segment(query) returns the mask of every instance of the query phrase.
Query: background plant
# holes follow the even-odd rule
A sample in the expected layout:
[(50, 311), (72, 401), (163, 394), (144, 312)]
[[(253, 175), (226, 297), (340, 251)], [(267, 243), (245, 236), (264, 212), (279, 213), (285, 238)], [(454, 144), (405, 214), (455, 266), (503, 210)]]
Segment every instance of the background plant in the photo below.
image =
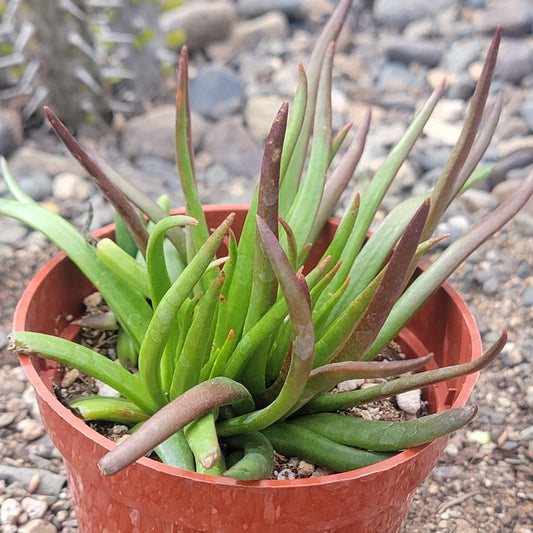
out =
[[(505, 335), (478, 360), (471, 363), (406, 376), (359, 391), (331, 395), (326, 392), (340, 381), (357, 377), (382, 377), (420, 369), (429, 358), (392, 364), (369, 361), (388, 344), (445, 279), (474, 250), (519, 210), (533, 192), (533, 175), (529, 175), (515, 195), (449, 247), (416, 280), (408, 284), (419, 256), (439, 239), (431, 238), (440, 218), (453, 199), (487, 175), (490, 169), (475, 170), (492, 136), (502, 106), (499, 95), (480, 128), (500, 40), (499, 30), (493, 39), (461, 136), (433, 192), (400, 203), (365, 243), (368, 228), (386, 192), (443, 92), (442, 86), (433, 93), (363, 193), (354, 195), (324, 257), (304, 275), (301, 270), (312, 243), (350, 180), (363, 149), (370, 117), (366, 116), (335, 170), (328, 170), (350, 127), (332, 135), (330, 92), (334, 43), (351, 2), (342, 1), (318, 41), (307, 68), (300, 67), (299, 85), (289, 115), (287, 103), (282, 104), (267, 140), (259, 185), (239, 239), (231, 232), (232, 214), (211, 235), (196, 193), (189, 118), (186, 49), (181, 52), (176, 117), (177, 162), (188, 216), (168, 216), (168, 198), (153, 202), (106, 166), (87, 155), (51, 110), (45, 111), (55, 131), (120, 212), (115, 243), (104, 239), (94, 247), (64, 220), (34, 203), (21, 191), (4, 163), (3, 175), (15, 201), (1, 200), (0, 211), (38, 228), (64, 249), (107, 300), (119, 324), (119, 357), (125, 368), (139, 367), (136, 375), (91, 351), (58, 338), (27, 332), (12, 333), (13, 348), (75, 366), (113, 386), (124, 398), (90, 397), (72, 403), (85, 419), (96, 418), (141, 425), (132, 436), (99, 463), (105, 475), (116, 472), (154, 447), (165, 462), (181, 467), (247, 479), (263, 478), (271, 471), (273, 448), (340, 470), (354, 469), (388, 457), (389, 452), (425, 442), (465, 424), (476, 412), (470, 406), (390, 428), (354, 429), (349, 440), (339, 441), (334, 411), (479, 370), (496, 356), (505, 342)], [(226, 464), (218, 441), (244, 454), (235, 464)], [(223, 241), (228, 249), (225, 258), (213, 259)], [(386, 451), (375, 443), (391, 433)], [(364, 443), (352, 436), (371, 434)], [(151, 221), (147, 226), (138, 209)]]

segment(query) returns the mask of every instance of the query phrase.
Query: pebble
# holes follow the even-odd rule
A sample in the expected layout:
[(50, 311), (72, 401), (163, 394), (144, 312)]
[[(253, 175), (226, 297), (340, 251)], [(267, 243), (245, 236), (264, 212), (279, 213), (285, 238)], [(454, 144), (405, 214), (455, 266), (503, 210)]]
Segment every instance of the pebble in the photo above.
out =
[(386, 40), (384, 44), (384, 50), (387, 57), (390, 61), (397, 61), (403, 63), (408, 63), (415, 62), (430, 67), (437, 66), (441, 61), (445, 48), (444, 43), (438, 41), (426, 39), (415, 40), (411, 40), (395, 37)]
[(299, 475), (302, 476), (309, 476), (313, 473), (315, 469), (315, 465), (312, 464), (302, 460), (298, 464), (297, 470)]
[(190, 50), (199, 50), (209, 43), (227, 38), (231, 32), (236, 20), (236, 9), (231, 1), (197, 1), (187, 3), (164, 13), (160, 18), (161, 28), (166, 35), (167, 41), (174, 42), (178, 45), (185, 41)]
[(43, 425), (35, 420), (26, 418), (17, 423), (17, 430), (21, 432), (21, 435), (23, 439), (28, 441), (32, 441), (40, 437), (44, 434), (44, 429)]
[(529, 307), (533, 305), (533, 287), (532, 287), (525, 289), (521, 296), (523, 304)]
[(293, 20), (305, 20), (309, 9), (308, 3), (304, 0), (238, 0), (237, 5), (237, 10), (240, 15), (247, 18), (255, 18), (273, 11), (278, 11), (282, 12)]
[(2, 217), (2, 230), (0, 233), (0, 244), (11, 245), (16, 245), (16, 244), (24, 241), (24, 239), (29, 232), (28, 227), (23, 224), (17, 220), (4, 217)]
[(22, 508), (20, 504), (16, 499), (12, 498), (6, 498), (3, 502), (0, 507), (0, 523), (4, 525), (15, 524), (17, 523), (18, 519), (22, 512)]
[(222, 165), (233, 175), (242, 175), (256, 178), (260, 167), (262, 156), (260, 148), (250, 135), (243, 125), (241, 119), (235, 117), (231, 117), (216, 123), (207, 133), (204, 140), (204, 147), (211, 155), (213, 161)]
[(520, 434), (520, 440), (525, 442), (532, 441), (533, 439), (533, 425), (529, 426), (528, 426), (521, 431)]
[(509, 82), (518, 83), (531, 73), (533, 68), (533, 45), (522, 41), (507, 39), (502, 39), (501, 45), (495, 72), (495, 76)]
[(18, 181), (23, 190), (35, 201), (40, 202), (45, 200), (53, 196), (52, 178), (46, 172), (35, 170), (22, 176)]
[(202, 114), (206, 117), (213, 120), (217, 120), (237, 112), (241, 109), (244, 96), (243, 88), (241, 80), (233, 71), (226, 67), (220, 67), (211, 65), (207, 65), (200, 68), (195, 76), (190, 79), (190, 104), (192, 109)]
[[(156, 107), (127, 121), (123, 128), (122, 137), (122, 147), (129, 158), (134, 159), (140, 156), (149, 156), (175, 162), (175, 105), (169, 104)], [(205, 123), (199, 115), (193, 113), (191, 117), (191, 128), (193, 147), (198, 148), (205, 129)]]
[(453, 4), (453, 0), (436, 0), (429, 2), (422, 0), (411, 0), (403, 2), (398, 2), (395, 0), (376, 0), (373, 4), (373, 16), (377, 23), (386, 25), (397, 30), (401, 30), (410, 23), (416, 20), (435, 15), (440, 11), (449, 7)]
[(27, 514), (30, 519), (42, 518), (45, 514), (48, 507), (48, 505), (45, 500), (29, 497), (27, 497), (22, 500), (21, 504), (22, 508)]
[(41, 519), (36, 519), (28, 522), (22, 526), (19, 527), (18, 532), (21, 533), (57, 533), (57, 528), (53, 524), (45, 520)]
[(66, 482), (66, 476), (49, 471), (41, 470), (34, 468), (9, 466), (11, 465), (0, 464), (0, 480), (5, 480), (11, 483), (18, 482), (26, 491), (30, 483), (37, 473), (40, 477), (39, 485), (36, 491), (39, 494), (57, 496)]
[(420, 388), (415, 390), (406, 392), (396, 395), (396, 401), (399, 407), (406, 413), (411, 415), (415, 415), (420, 410), (421, 406), (421, 392)]
[(470, 432), (467, 435), (468, 440), (474, 442), (478, 443), (480, 445), (488, 444), (492, 441), (491, 440), (490, 434), (484, 431), (478, 430)]
[(91, 182), (77, 174), (68, 172), (64, 172), (59, 174), (54, 178), (52, 188), (54, 197), (59, 201), (76, 200), (87, 200), (92, 194), (94, 189)]
[(533, 7), (528, 0), (512, 0), (503, 4), (497, 2), (491, 8), (477, 12), (473, 18), (473, 23), (478, 31), (488, 33), (493, 33), (498, 25), (501, 25), (503, 35), (507, 36), (518, 37), (527, 35), (532, 32), (533, 18)]
[(247, 128), (256, 139), (263, 140), (267, 137), (273, 120), (282, 103), (282, 99), (274, 95), (269, 96), (260, 96), (248, 99), (245, 109), (244, 115)]
[(0, 428), (3, 428), (10, 425), (15, 419), (17, 417), (17, 413), (15, 412), (7, 412), (5, 413), (0, 413)]

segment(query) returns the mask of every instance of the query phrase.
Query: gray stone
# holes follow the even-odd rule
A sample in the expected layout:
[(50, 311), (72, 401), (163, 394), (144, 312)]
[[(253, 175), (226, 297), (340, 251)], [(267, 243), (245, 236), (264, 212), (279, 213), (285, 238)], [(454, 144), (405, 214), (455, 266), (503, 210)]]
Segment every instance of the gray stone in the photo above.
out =
[(404, 91), (409, 89), (416, 81), (416, 75), (412, 73), (406, 65), (396, 62), (390, 62), (384, 64), (380, 71), (376, 85), (380, 92), (385, 93)]
[(533, 440), (533, 426), (531, 425), (522, 430), (520, 433), (520, 440), (525, 441), (529, 441)]
[(16, 467), (8, 465), (0, 464), (0, 479), (6, 480), (8, 483), (19, 482), (27, 491), (31, 482), (37, 474), (40, 480), (39, 484), (36, 490), (37, 494), (57, 496), (67, 481), (65, 476), (42, 470), (36, 468), (22, 467)]
[(167, 34), (167, 40), (173, 40), (173, 35), (178, 37), (182, 34), (190, 50), (197, 50), (212, 42), (226, 39), (231, 33), (237, 14), (233, 2), (227, 1), (194, 1), (162, 14), (160, 18), (161, 29)]
[(478, 31), (486, 33), (493, 33), (498, 25), (501, 26), (503, 35), (510, 37), (515, 37), (530, 34), (533, 27), (533, 6), (529, 0), (511, 0), (506, 2), (496, 2), (492, 8), (478, 11), (473, 18), (473, 24)]
[(415, 40), (409, 40), (397, 37), (386, 39), (385, 46), (385, 54), (390, 61), (397, 61), (403, 63), (407, 63), (416, 62), (431, 67), (437, 66), (440, 62), (445, 48), (443, 41), (421, 39)]
[(422, 18), (435, 16), (439, 11), (452, 7), (454, 0), (434, 0), (430, 2), (426, 0), (406, 0), (402, 1), (392, 0), (376, 0), (373, 4), (373, 9), (372, 13), (375, 20), (379, 23), (397, 29), (401, 30), (409, 23)]
[(449, 465), (444, 465), (442, 466), (437, 466), (433, 472), (433, 477), (437, 480), (444, 480), (456, 478), (462, 474), (465, 468), (461, 466)]
[(482, 288), (483, 292), (487, 295), (493, 295), (497, 293), (500, 287), (500, 280), (498, 276), (493, 276), (488, 278), (484, 283), (483, 281)]
[(139, 116), (133, 118), (127, 122), (124, 128), (122, 140), (122, 146), (127, 155), (132, 159), (144, 155), (150, 155), (171, 160), (175, 158), (175, 105), (164, 105), (153, 109)]
[(533, 46), (526, 41), (510, 39), (502, 39), (501, 45), (496, 66), (495, 77), (500, 78), (506, 81), (514, 83), (520, 83), (523, 78), (531, 74), (533, 70)]
[(33, 199), (38, 202), (43, 201), (50, 197), (53, 194), (52, 189), (52, 178), (47, 173), (38, 170), (34, 170), (18, 178), (18, 182), (22, 189)]
[(262, 156), (261, 149), (244, 128), (240, 119), (236, 117), (232, 117), (222, 121), (211, 128), (205, 136), (204, 145), (205, 149), (211, 156), (214, 162), (221, 164), (233, 175), (243, 175), (249, 177), (256, 177), (259, 173)]
[(533, 306), (533, 288), (527, 288), (522, 294), (522, 301), (524, 305), (529, 306)]
[(211, 119), (216, 120), (239, 111), (244, 96), (243, 87), (239, 77), (226, 67), (219, 67), (208, 65), (199, 69), (198, 74), (190, 80), (190, 100), (191, 108), (207, 117)]
[(475, 81), (471, 77), (469, 73), (465, 72), (458, 75), (457, 79), (448, 87), (446, 94), (448, 98), (466, 100), (470, 99), (474, 92), (476, 84)]
[(428, 171), (437, 168), (442, 169), (446, 163), (450, 155), (451, 151), (451, 146), (446, 146), (439, 145), (423, 151), (420, 157), (420, 165), (423, 171)]
[(238, 14), (247, 18), (252, 18), (260, 16), (272, 11), (281, 11), (292, 20), (303, 20), (307, 17), (308, 8), (305, 0), (238, 0), (237, 5)]
[[(3, 217), (1, 221), (2, 227), (2, 231), (0, 231), (0, 243), (2, 244), (15, 245), (21, 242), (28, 233), (28, 227), (23, 224), (17, 220), (9, 218)], [(2, 392), (7, 392), (4, 388)], [(6, 382), (6, 386), (8, 385)]]
[(157, 177), (161, 179), (166, 183), (170, 183), (179, 181), (175, 163), (172, 163), (166, 160), (146, 155), (137, 160), (137, 166), (149, 177)]
[(482, 40), (478, 38), (469, 38), (467, 39), (456, 40), (450, 43), (447, 47), (442, 59), (441, 66), (444, 70), (450, 73), (462, 73), (475, 61), (479, 60), (484, 49), (484, 44)]

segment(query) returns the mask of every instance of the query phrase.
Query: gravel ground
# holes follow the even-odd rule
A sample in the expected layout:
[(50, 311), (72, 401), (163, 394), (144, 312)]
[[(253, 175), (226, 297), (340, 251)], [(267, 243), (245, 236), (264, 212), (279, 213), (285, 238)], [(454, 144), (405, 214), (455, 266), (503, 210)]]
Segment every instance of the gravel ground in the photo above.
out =
[[(532, 31), (533, 7), (519, 0), (457, 2), (442, 0), (424, 4), (425, 17), (415, 20), (405, 3), (377, 1), (354, 3), (352, 34), (343, 36), (336, 61), (333, 102), (335, 129), (350, 119), (357, 123), (368, 104), (373, 104), (374, 116), (366, 151), (358, 172), (363, 176), (371, 174), (436, 81), (446, 74), (450, 86), (423, 138), (400, 173), (398, 186), (392, 191), (395, 200), (430, 186), (451, 148), (449, 139), (457, 130), (457, 120), (461, 118), (495, 20), (503, 25), (506, 39), (495, 87), (504, 90), (504, 107), (500, 129), (487, 159), (504, 161), (484, 189), (471, 192), (449, 216), (441, 230), (459, 235), (504, 197), (515, 182), (529, 171), (533, 162), (533, 62)], [(481, 406), (478, 416), (469, 427), (453, 436), (437, 468), (418, 490), (404, 532), (533, 532), (533, 382), (531, 377), (533, 309), (533, 207), (530, 203), (524, 214), (480, 249), (452, 279), (475, 313), (486, 345), (507, 327), (510, 341), (499, 359), (481, 375), (471, 401)], [(193, 106), (199, 189), (204, 202), (248, 201), (255, 182), (266, 117), (272, 117), (272, 106), (293, 93), (296, 61), (306, 57), (316, 35), (317, 23), (329, 2), (316, 2), (307, 18), (294, 15), (267, 20), (278, 29), (241, 14), (233, 39), (209, 45), (191, 58), (191, 72), (200, 84), (213, 77), (234, 88), (227, 101), (210, 108), (213, 94)], [(0, 533), (70, 533), (78, 531), (60, 458), (43, 430), (34, 411), (31, 393), (13, 355), (6, 350), (5, 335), (10, 331), (13, 309), (29, 278), (55, 251), (41, 236), (6, 218), (0, 220), (0, 448)], [(175, 187), (171, 115), (168, 111), (169, 100), (138, 117), (118, 117), (113, 130), (85, 135), (84, 142), (93, 144), (114, 166), (155, 196), (170, 188), (175, 206), (181, 204), (180, 190)], [(88, 200), (94, 207), (93, 228), (109, 222), (112, 211), (44, 128), (30, 131), (9, 162), (30, 193), (82, 227), (86, 223)], [(243, 48), (237, 39), (253, 19), (256, 34), (281, 35)], [(229, 152), (239, 157), (227, 159)]]

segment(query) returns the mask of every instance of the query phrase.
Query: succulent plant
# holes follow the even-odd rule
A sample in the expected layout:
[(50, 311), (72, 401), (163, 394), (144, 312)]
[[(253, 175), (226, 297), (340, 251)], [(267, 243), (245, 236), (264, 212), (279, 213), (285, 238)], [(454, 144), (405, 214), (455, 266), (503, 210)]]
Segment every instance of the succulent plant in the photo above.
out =
[[(307, 68), (299, 67), (299, 82), (291, 109), (282, 102), (266, 142), (259, 184), (238, 240), (232, 229), (232, 214), (210, 233), (196, 190), (189, 115), (186, 47), (181, 52), (176, 105), (176, 150), (179, 175), (186, 200), (186, 215), (168, 215), (168, 197), (154, 202), (102, 162), (88, 155), (49, 108), (45, 111), (53, 129), (113, 204), (118, 214), (115, 239), (91, 243), (64, 219), (33, 202), (21, 189), (3, 161), (1, 171), (14, 200), (0, 200), (0, 212), (33, 226), (59, 245), (106, 299), (118, 324), (118, 365), (92, 350), (63, 339), (34, 332), (12, 332), (12, 349), (78, 368), (116, 389), (122, 397), (82, 397), (70, 403), (84, 419), (103, 419), (130, 425), (132, 435), (99, 461), (100, 472), (110, 476), (153, 449), (164, 462), (182, 468), (243, 479), (261, 479), (271, 474), (275, 450), (343, 472), (380, 461), (394, 453), (454, 431), (472, 419), (477, 408), (466, 406), (399, 423), (358, 420), (337, 413), (341, 410), (481, 370), (497, 356), (505, 343), (506, 333), (476, 361), (417, 373), (432, 357), (390, 362), (373, 360), (394, 338), (461, 262), (517, 213), (533, 193), (533, 172), (524, 180), (515, 194), (444, 250), (416, 279), (412, 279), (419, 257), (444, 237), (433, 235), (445, 210), (455, 198), (487, 176), (491, 168), (476, 169), (496, 127), (502, 104), (501, 94), (483, 116), (501, 34), (496, 30), (459, 139), (432, 192), (400, 202), (369, 237), (368, 229), (391, 183), (409, 153), (444, 90), (443, 84), (432, 94), (361, 195), (353, 194), (328, 248), (316, 265), (305, 265), (311, 247), (351, 179), (363, 150), (371, 116), (368, 112), (335, 169), (329, 169), (351, 126), (331, 135), (331, 85), (334, 44), (352, 2), (341, 0), (317, 42)], [(360, 390), (328, 394), (335, 385), (347, 379), (401, 376)], [(215, 258), (223, 243), (228, 255)]]

